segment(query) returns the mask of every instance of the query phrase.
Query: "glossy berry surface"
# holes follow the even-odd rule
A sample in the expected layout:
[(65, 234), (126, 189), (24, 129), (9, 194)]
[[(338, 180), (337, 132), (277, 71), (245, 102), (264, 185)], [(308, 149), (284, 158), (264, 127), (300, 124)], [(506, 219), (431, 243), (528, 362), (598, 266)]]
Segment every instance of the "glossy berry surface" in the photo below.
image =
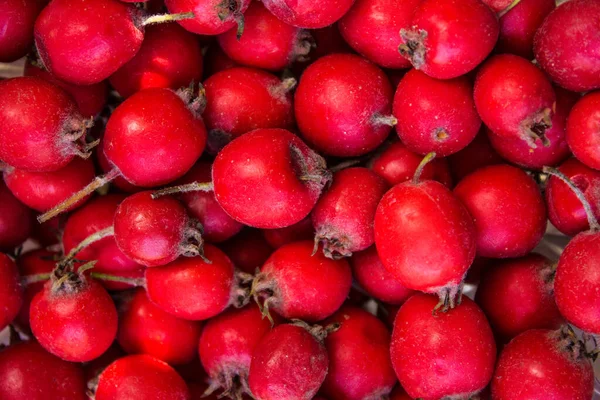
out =
[(600, 170), (600, 130), (599, 126), (600, 122), (600, 92), (593, 92), (587, 94), (574, 105), (567, 121), (567, 142), (574, 155), (584, 164), (596, 170)]

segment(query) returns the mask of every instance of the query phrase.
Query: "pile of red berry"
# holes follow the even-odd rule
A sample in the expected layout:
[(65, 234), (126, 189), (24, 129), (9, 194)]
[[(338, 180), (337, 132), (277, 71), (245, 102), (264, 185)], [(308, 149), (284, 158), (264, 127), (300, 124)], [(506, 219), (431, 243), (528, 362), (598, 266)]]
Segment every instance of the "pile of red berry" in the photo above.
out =
[(0, 353), (0, 400), (180, 400), (230, 398), (236, 400), (591, 400), (594, 394), (593, 364), (600, 349), (600, 170), (600, 0), (585, 0), (445, 0), (0, 0), (0, 95), (0, 328), (7, 335)]

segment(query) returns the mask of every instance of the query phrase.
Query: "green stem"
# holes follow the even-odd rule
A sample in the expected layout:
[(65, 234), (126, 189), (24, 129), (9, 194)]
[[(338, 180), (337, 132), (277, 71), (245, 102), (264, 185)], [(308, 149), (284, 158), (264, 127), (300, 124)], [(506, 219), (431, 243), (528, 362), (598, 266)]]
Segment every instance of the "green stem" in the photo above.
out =
[(435, 159), (436, 155), (436, 153), (435, 152), (431, 152), (426, 155), (422, 160), (418, 166), (413, 177), (412, 182), (414, 185), (418, 184), (423, 171), (426, 165)]

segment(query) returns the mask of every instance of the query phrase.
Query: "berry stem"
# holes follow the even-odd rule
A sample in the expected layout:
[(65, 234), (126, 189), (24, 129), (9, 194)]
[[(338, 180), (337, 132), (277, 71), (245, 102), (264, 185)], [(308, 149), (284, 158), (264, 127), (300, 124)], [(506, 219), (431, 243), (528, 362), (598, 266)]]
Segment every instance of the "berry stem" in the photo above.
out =
[(136, 287), (140, 287), (145, 285), (145, 278), (131, 278), (118, 276), (97, 272), (91, 272), (90, 276), (95, 279), (98, 280), (123, 283)]
[(69, 198), (45, 213), (37, 217), (38, 222), (41, 223), (45, 222), (66, 211), (74, 205), (93, 192), (113, 180), (120, 175), (120, 171), (114, 167), (113, 169), (103, 176), (96, 177), (93, 181), (81, 190)]
[(112, 226), (94, 233), (83, 240), (66, 255), (63, 260), (60, 261), (59, 265), (65, 265), (71, 262), (76, 255), (78, 253), (85, 248), (94, 243), (107, 237), (114, 235), (114, 229)]
[(556, 168), (548, 167), (544, 167), (543, 172), (554, 176), (563, 181), (573, 192), (578, 199), (582, 204), (584, 208), (588, 221), (591, 231), (595, 232), (600, 230), (600, 225), (594, 214), (590, 204), (583, 193), (569, 178)]
[(420, 163), (417, 168), (413, 177), (412, 182), (415, 185), (419, 183), (423, 170), (427, 164), (434, 160), (436, 156), (436, 152), (431, 152), (426, 155)]
[(392, 115), (385, 115), (375, 114), (372, 119), (372, 122), (376, 125), (382, 125), (395, 126), (398, 122), (398, 120)]
[(174, 194), (198, 191), (208, 192), (213, 191), (213, 186), (212, 182), (192, 182), (192, 183), (180, 185), (175, 186), (166, 188), (153, 192), (151, 196), (154, 199), (167, 195)]
[(42, 273), (38, 274), (23, 276), (21, 282), (23, 286), (26, 286), (35, 283), (39, 282), (46, 281), (50, 278), (52, 274), (50, 273)]
[(498, 18), (502, 18), (505, 15), (522, 1), (520, 0), (514, 0), (508, 7), (498, 13)]
[(156, 24), (180, 20), (191, 19), (195, 17), (195, 14), (192, 12), (186, 12), (184, 13), (152, 15), (142, 22), (142, 27), (150, 24)]

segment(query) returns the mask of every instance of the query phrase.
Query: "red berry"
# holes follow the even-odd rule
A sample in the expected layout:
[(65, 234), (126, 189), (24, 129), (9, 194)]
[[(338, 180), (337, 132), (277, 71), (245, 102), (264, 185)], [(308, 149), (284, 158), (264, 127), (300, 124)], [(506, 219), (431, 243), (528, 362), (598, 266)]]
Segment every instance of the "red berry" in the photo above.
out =
[(206, 78), (211, 76), (221, 71), (239, 66), (236, 62), (230, 59), (223, 51), (217, 43), (213, 43), (209, 45), (205, 55), (204, 64), (204, 77)]
[(391, 273), (387, 271), (378, 256), (375, 246), (373, 246), (368, 249), (354, 254), (350, 259), (354, 277), (363, 289), (371, 296), (383, 302), (390, 304), (397, 305), (401, 304), (415, 293), (411, 290), (406, 288), (398, 281), (394, 277)]
[[(567, 89), (580, 92), (600, 88), (600, 43), (597, 22), (600, 17), (600, 3), (594, 0), (577, 0), (563, 3), (547, 16), (535, 35), (534, 44), (535, 58), (544, 71), (549, 74), (552, 80)], [(568, 25), (569, 29), (565, 29)]]
[[(206, 140), (206, 130), (202, 121), (194, 110), (195, 104), (189, 100), (189, 92), (177, 93), (167, 88), (154, 88), (141, 91), (132, 96), (115, 109), (107, 123), (104, 136), (103, 149), (107, 158), (127, 181), (137, 186), (148, 187), (166, 184), (184, 175), (195, 163), (204, 149)], [(160, 156), (160, 162), (156, 161)]]
[(32, 77), (19, 77), (0, 82), (0, 159), (11, 166), (20, 169), (39, 172), (55, 171), (65, 166), (77, 155), (83, 156), (86, 151), (85, 146), (77, 141), (85, 134), (86, 125), (73, 99), (61, 89), (41, 79)]
[[(581, 202), (567, 185), (556, 177), (550, 176), (547, 182), (545, 193), (546, 204), (548, 209), (548, 216), (550, 221), (558, 230), (567, 235), (573, 236), (583, 231), (590, 229), (585, 210)], [(600, 172), (587, 167), (576, 159), (572, 158), (559, 165), (558, 170), (564, 174), (582, 191), (590, 205), (596, 217), (600, 219)]]
[(484, 257), (500, 258), (517, 257), (523, 256), (531, 251), (540, 241), (546, 229), (546, 210), (543, 198), (535, 181), (522, 170), (508, 165), (494, 165), (479, 169), (462, 180), (454, 189), (454, 193), (465, 205), (474, 220), (477, 233), (477, 254)]
[(567, 125), (567, 142), (574, 155), (583, 163), (589, 167), (600, 170), (600, 92), (593, 92), (587, 94), (573, 106), (568, 118)]
[(142, 89), (151, 88), (166, 88), (177, 89), (190, 86), (191, 83), (198, 83), (202, 76), (203, 59), (200, 46), (196, 36), (188, 32), (176, 24), (155, 25), (147, 28), (141, 48), (133, 58), (111, 75), (109, 80), (113, 88), (123, 97), (128, 97)]
[(140, 48), (143, 38), (143, 17), (141, 12), (132, 6), (115, 0), (58, 0), (50, 3), (41, 13), (35, 23), (35, 40), (37, 49), (45, 68), (60, 80), (79, 85), (88, 85), (97, 83), (107, 78), (132, 58)]
[(558, 331), (536, 329), (525, 332), (514, 339), (505, 347), (500, 355), (492, 384), (492, 396), (494, 400), (515, 400), (539, 398), (550, 399), (588, 400), (593, 397), (594, 376), (591, 364), (583, 355), (577, 354), (577, 350), (571, 347), (572, 339), (562, 334)]
[(398, 31), (410, 25), (412, 15), (421, 0), (411, 0), (407, 1), (397, 0), (357, 0), (352, 7), (341, 19), (338, 24), (340, 32), (346, 41), (359, 53), (371, 61), (385, 68), (408, 68), (412, 65), (398, 52)]
[(202, 365), (210, 377), (211, 381), (211, 391), (221, 388), (224, 390), (223, 394), (235, 397), (248, 391), (247, 381), (253, 353), (258, 343), (271, 329), (271, 323), (261, 315), (260, 311), (255, 304), (251, 304), (241, 309), (229, 309), (208, 321), (202, 333), (199, 344), (199, 354)]
[[(387, 181), (389, 185), (395, 185), (410, 180), (413, 176), (423, 157), (411, 151), (401, 142), (395, 142), (374, 157), (370, 162), (370, 168), (376, 173)], [(452, 180), (446, 159), (442, 158), (438, 158), (433, 160), (424, 167), (421, 174), (422, 179), (438, 181), (448, 187), (452, 188)]]
[(311, 218), (308, 217), (295, 224), (287, 227), (276, 229), (266, 229), (262, 230), (264, 238), (270, 246), (275, 249), (287, 244), (298, 241), (314, 239), (315, 234)]
[[(203, 228), (202, 235), (204, 239), (212, 243), (222, 242), (234, 236), (242, 229), (243, 225), (231, 218), (221, 207), (217, 202), (213, 192), (194, 191), (181, 194), (181, 199), (191, 216), (196, 219), (201, 223)], [(179, 181), (183, 184), (197, 182), (211, 182), (211, 163), (200, 161)]]
[(287, 399), (310, 400), (315, 396), (326, 376), (329, 362), (327, 352), (323, 344), (323, 339), (327, 334), (324, 328), (317, 326), (312, 327), (300, 322), (298, 325), (292, 324), (285, 324), (277, 326), (267, 333), (257, 345), (253, 353), (249, 376), (249, 384), (251, 392), (257, 400), (274, 400)]
[(89, 399), (86, 395), (86, 385), (83, 372), (79, 366), (62, 360), (45, 351), (36, 341), (23, 342), (12, 345), (0, 352), (0, 397), (4, 400), (84, 400)]
[(19, 272), (15, 263), (6, 255), (0, 252), (0, 303), (2, 306), (0, 309), (0, 330), (4, 329), (9, 324), (13, 321), (18, 314), (24, 301), (23, 289), (21, 286)]
[[(238, 269), (249, 274), (254, 274), (258, 268), (260, 268), (273, 252), (274, 248), (268, 243), (258, 230), (247, 228), (229, 240), (221, 244), (220, 247), (227, 255)], [(312, 232), (312, 225), (309, 218), (308, 219)], [(315, 236), (311, 233), (309, 240)]]
[(419, 70), (411, 70), (401, 80), (396, 91), (393, 106), (393, 114), (398, 120), (396, 127), (397, 132), (401, 140), (409, 150), (421, 154), (433, 152), (441, 156), (446, 156), (454, 153), (466, 147), (476, 136), (482, 123), (473, 101), (473, 87), (467, 76), (443, 81), (432, 78)]
[[(134, 185), (130, 183), (125, 179), (121, 176), (117, 176), (111, 183), (116, 188), (123, 192), (130, 193), (135, 193), (144, 189)], [(100, 167), (104, 174), (107, 174), (112, 172), (114, 168), (110, 161), (106, 157), (104, 151), (100, 150), (96, 152), (97, 161)]]
[[(462, 150), (449, 156), (448, 161), (452, 177), (457, 181), (461, 180), (466, 176), (475, 171), (486, 166), (491, 165), (504, 163), (504, 161), (497, 153), (491, 145), (486, 133), (487, 127), (484, 126), (482, 130), (469, 145)], [(425, 174), (428, 164), (423, 171)], [(443, 181), (440, 178), (435, 180)], [(435, 159), (432, 163), (436, 161)]]
[(191, 19), (185, 19), (177, 22), (190, 32), (202, 35), (217, 35), (232, 29), (237, 23), (239, 36), (243, 29), (243, 14), (250, 4), (250, 0), (165, 0), (165, 5), (170, 13), (176, 13), (193, 12), (195, 16)]
[(531, 148), (528, 142), (518, 137), (502, 137), (491, 131), (486, 127), (485, 130), (495, 150), (505, 159), (523, 167), (533, 169), (540, 169), (544, 166), (549, 166), (558, 164), (569, 156), (571, 152), (566, 141), (566, 127), (568, 114), (579, 97), (576, 93), (569, 92), (559, 87), (554, 87), (557, 97), (554, 114), (551, 119), (551, 127), (545, 129), (543, 135), (546, 142), (542, 146), (536, 145), (536, 148)]
[(492, 377), (496, 356), (496, 347), (492, 332), (484, 314), (475, 303), (466, 297), (460, 305), (446, 313), (432, 313), (431, 311), (438, 301), (436, 297), (423, 294), (418, 294), (411, 297), (400, 309), (395, 320), (391, 346), (391, 357), (394, 368), (402, 386), (411, 397), (427, 400), (434, 400), (446, 397), (463, 396), (467, 398), (483, 390)]
[(31, 329), (35, 337), (43, 347), (51, 353), (67, 361), (80, 362), (89, 361), (98, 357), (108, 349), (116, 337), (117, 329), (117, 312), (114, 304), (108, 293), (99, 283), (80, 274), (69, 272), (62, 273), (54, 272), (51, 280), (46, 283), (43, 290), (35, 295), (32, 301), (30, 311), (30, 321)]
[(147, 354), (172, 365), (184, 364), (192, 361), (195, 357), (202, 326), (200, 322), (183, 320), (175, 317), (151, 303), (146, 294), (145, 290), (140, 288), (136, 290), (131, 299), (125, 303), (120, 313), (117, 340), (120, 346), (129, 354)]
[(431, 77), (439, 79), (450, 79), (463, 75), (472, 70), (486, 58), (495, 46), (499, 32), (499, 26), (497, 18), (492, 11), (479, 0), (423, 0), (413, 14), (411, 22), (400, 31), (401, 40), (400, 53), (411, 62), (415, 68), (421, 70)]
[(478, 112), (486, 126), (490, 128), (494, 135), (503, 138), (522, 139), (533, 149), (543, 145), (549, 145), (549, 139), (545, 135), (545, 131), (552, 126), (556, 96), (551, 84), (542, 71), (526, 59), (513, 55), (506, 54), (495, 56), (488, 60), (478, 72), (475, 86), (474, 97)]
[(235, 30), (231, 29), (218, 36), (218, 42), (225, 54), (235, 62), (244, 65), (275, 71), (282, 70), (298, 59), (307, 56), (311, 48), (310, 39), (308, 32), (287, 24), (276, 17), (263, 6), (261, 2), (253, 2), (248, 8), (244, 15), (245, 19), (245, 28), (242, 36), (239, 40)]
[(387, 77), (377, 66), (358, 56), (350, 54), (334, 54), (322, 58), (310, 65), (303, 74), (295, 95), (295, 112), (298, 125), (303, 137), (318, 150), (329, 155), (349, 157), (361, 155), (373, 150), (385, 140), (395, 122), (391, 115), (391, 107), (393, 92)]
[(131, 195), (122, 201), (117, 208), (114, 217), (114, 238), (119, 249), (130, 259), (140, 264), (150, 267), (165, 265), (175, 260), (181, 255), (193, 256), (201, 254), (203, 241), (194, 221), (190, 219), (184, 206), (176, 199), (168, 196), (152, 199), (151, 192), (147, 191)]
[(312, 256), (313, 244), (309, 240), (285, 245), (275, 251), (262, 267), (253, 284), (255, 298), (263, 301), (264, 311), (272, 310), (287, 319), (300, 319), (313, 322), (321, 320), (333, 314), (342, 304), (349, 294), (351, 283), (351, 271), (347, 261), (343, 259), (337, 260), (328, 259), (320, 251)]
[(554, 286), (556, 302), (561, 313), (570, 323), (582, 330), (594, 334), (600, 334), (600, 254), (598, 250), (600, 243), (600, 232), (591, 230), (580, 233), (569, 242), (560, 256), (557, 268)]
[(293, 1), (287, 0), (265, 0), (263, 2), (266, 8), (279, 19), (288, 24), (294, 26), (313, 29), (318, 28), (323, 28), (331, 25), (342, 17), (350, 8), (355, 0), (331, 0), (327, 2), (315, 2), (311, 0), (297, 0)]
[(387, 327), (373, 315), (359, 308), (345, 306), (328, 319), (326, 323), (340, 323), (340, 328), (326, 337), (325, 342), (329, 360), (329, 370), (321, 391), (331, 399), (362, 400), (372, 398), (381, 398), (388, 395), (396, 382), (396, 377), (391, 364), (389, 351), (390, 345), (390, 333)]
[(13, 62), (26, 55), (30, 50), (33, 43), (33, 28), (36, 19), (46, 2), (45, 0), (22, 1), (18, 0), (5, 0), (0, 5), (0, 62)]
[(43, 290), (45, 284), (48, 279), (32, 280), (35, 276), (51, 273), (55, 266), (56, 260), (61, 256), (57, 253), (42, 249), (37, 249), (21, 254), (17, 261), (17, 264), (23, 287), (23, 302), (15, 321), (22, 328), (28, 328), (30, 323), (30, 304), (37, 293)]
[(292, 128), (294, 119), (290, 81), (282, 81), (270, 73), (256, 69), (237, 67), (216, 73), (204, 82), (207, 104), (203, 116), (206, 126), (209, 131), (209, 148), (212, 152), (217, 153), (226, 144), (234, 138), (258, 128)]
[(378, 206), (375, 218), (375, 241), (380, 259), (387, 270), (407, 288), (432, 293), (438, 293), (443, 297), (453, 298), (475, 256), (476, 234), (472, 219), (466, 209), (454, 195), (441, 183), (433, 181), (415, 181), (398, 184), (385, 194)]
[(236, 139), (227, 145), (218, 155), (213, 165), (213, 180), (215, 196), (222, 208), (234, 219), (249, 226), (272, 229), (293, 225), (306, 217), (315, 204), (330, 176), (323, 158), (313, 151), (297, 137), (290, 132), (282, 129), (257, 129)]
[[(84, 187), (95, 177), (95, 171), (93, 163), (89, 159), (87, 160), (76, 158), (64, 167), (58, 170), (50, 172), (33, 172), (11, 168), (5, 170), (3, 175), (6, 184), (16, 198), (29, 207), (40, 212), (47, 211), (71, 196)], [(90, 196), (87, 196), (73, 206), (69, 210), (80, 206), (88, 200)]]
[(131, 355), (118, 359), (111, 364), (100, 374), (95, 395), (95, 400), (129, 400), (133, 397), (148, 400), (190, 400), (190, 394), (184, 381), (173, 368), (166, 363), (147, 355)]
[(104, 107), (107, 101), (108, 87), (107, 83), (104, 81), (91, 85), (81, 86), (75, 85), (61, 81), (44, 69), (30, 61), (25, 63), (24, 75), (40, 78), (59, 87), (72, 96), (76, 103), (81, 114), (87, 118), (94, 117), (100, 113)]
[(245, 299), (239, 299), (237, 291), (237, 283), (234, 271), (234, 266), (225, 254), (212, 245), (205, 245), (205, 255), (210, 264), (199, 257), (180, 258), (171, 263), (160, 267), (146, 269), (146, 288), (150, 301), (163, 310), (179, 318), (190, 320), (203, 320), (216, 316), (231, 304), (243, 303)]
[(481, 0), (483, 3), (490, 7), (493, 11), (497, 13), (501, 13), (506, 10), (507, 10), (509, 6), (513, 3), (514, 0)]
[(21, 245), (30, 235), (34, 221), (34, 216), (31, 210), (17, 200), (6, 186), (3, 181), (0, 181), (0, 251), (11, 251), (16, 247)]
[(374, 244), (374, 237), (373, 226), (377, 205), (388, 188), (387, 183), (375, 173), (366, 168), (355, 167), (342, 170), (334, 174), (331, 186), (320, 198), (312, 212), (312, 220), (315, 231), (315, 247), (322, 243), (324, 255), (329, 258), (349, 257), (354, 252), (364, 250)]
[(522, 258), (498, 261), (483, 270), (481, 280), (477, 290), (476, 301), (485, 313), (495, 334), (505, 342), (522, 333), (530, 329), (557, 329), (564, 320), (560, 315), (553, 296), (553, 269), (550, 260), (538, 254), (531, 254)]
[[(544, 20), (554, 9), (556, 5), (554, 0), (520, 0), (515, 6), (505, 13), (501, 13), (500, 21), (500, 32), (496, 48), (499, 53), (511, 53), (529, 59), (534, 59), (533, 49), (533, 45), (535, 33), (542, 24)], [(509, 3), (505, 9), (510, 5), (511, 1)]]

